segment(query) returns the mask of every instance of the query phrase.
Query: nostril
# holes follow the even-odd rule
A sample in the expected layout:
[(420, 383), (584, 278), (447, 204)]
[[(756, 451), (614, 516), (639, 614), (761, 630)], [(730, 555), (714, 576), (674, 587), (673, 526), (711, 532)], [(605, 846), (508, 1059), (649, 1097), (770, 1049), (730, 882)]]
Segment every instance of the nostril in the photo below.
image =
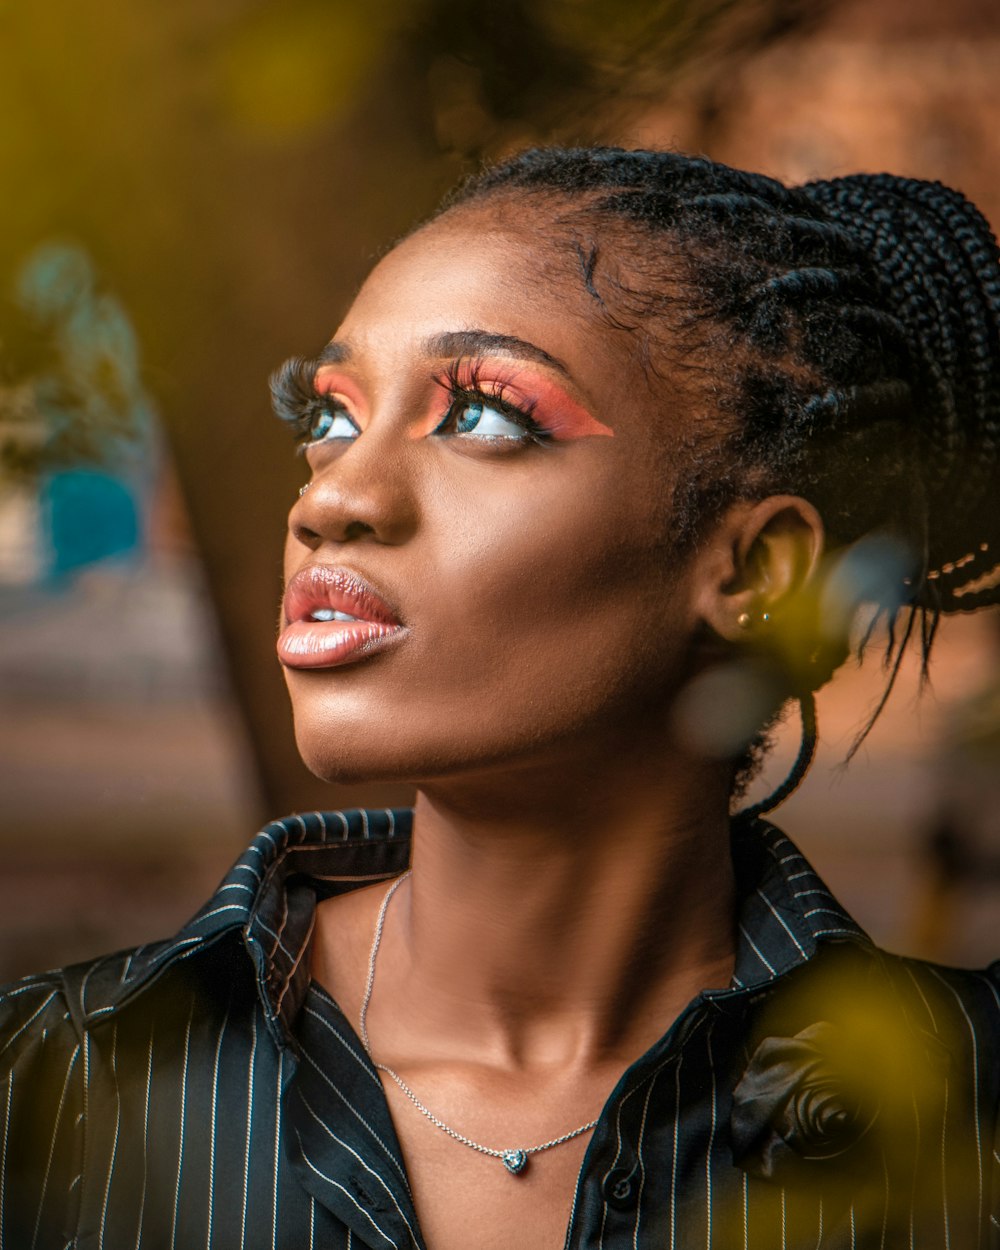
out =
[(314, 547), (320, 543), (320, 535), (315, 531), (303, 525), (296, 525), (292, 528), (292, 532), (297, 541), (309, 547)]
[(373, 526), (365, 522), (355, 520), (350, 522), (344, 527), (343, 538), (346, 541), (359, 538), (369, 534), (374, 534), (375, 530)]

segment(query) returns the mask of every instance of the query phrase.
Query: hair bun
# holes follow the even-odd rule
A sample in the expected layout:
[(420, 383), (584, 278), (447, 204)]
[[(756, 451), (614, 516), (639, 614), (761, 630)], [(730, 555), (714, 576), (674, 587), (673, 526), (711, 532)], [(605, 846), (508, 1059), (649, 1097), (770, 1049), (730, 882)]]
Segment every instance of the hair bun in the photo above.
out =
[(1000, 524), (996, 496), (1000, 458), (1000, 251), (986, 218), (962, 194), (939, 183), (879, 174), (851, 176), (807, 184), (802, 190), (865, 246), (875, 265), (886, 310), (902, 323), (909, 343), (914, 384), (915, 414), (926, 451), (923, 458), (927, 496), (929, 589), (932, 606), (954, 611), (981, 605), (983, 596), (954, 593), (1000, 561)]

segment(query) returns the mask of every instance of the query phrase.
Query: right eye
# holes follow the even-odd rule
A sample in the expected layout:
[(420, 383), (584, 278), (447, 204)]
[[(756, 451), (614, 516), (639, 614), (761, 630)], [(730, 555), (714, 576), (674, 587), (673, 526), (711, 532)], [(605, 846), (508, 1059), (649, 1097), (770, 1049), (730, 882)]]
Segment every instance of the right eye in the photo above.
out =
[(359, 433), (358, 428), (343, 409), (324, 406), (311, 424), (306, 437), (307, 443), (356, 438)]

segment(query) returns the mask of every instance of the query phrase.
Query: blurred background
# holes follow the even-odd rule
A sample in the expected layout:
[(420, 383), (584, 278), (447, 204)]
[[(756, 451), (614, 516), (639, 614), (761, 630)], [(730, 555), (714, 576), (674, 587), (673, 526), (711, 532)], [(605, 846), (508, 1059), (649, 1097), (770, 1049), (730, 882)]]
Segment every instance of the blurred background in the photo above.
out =
[[(168, 934), (195, 909), (264, 819), (293, 810), (407, 799), (406, 791), (342, 791), (314, 780), (297, 759), (273, 644), (284, 516), (305, 473), (266, 404), (267, 373), (287, 355), (320, 347), (378, 252), (482, 159), (543, 140), (679, 146), (793, 181), (881, 168), (956, 184), (1000, 222), (1000, 6), (986, 0), (482, 0), (181, 0), (150, 6), (131, 0), (51, 1), (43, 5), (0, 3), (0, 187), (0, 974), (0, 979)], [(915, 665), (905, 667), (885, 714), (847, 770), (841, 762), (886, 679), (877, 657), (842, 672), (820, 698), (821, 752), (807, 781), (779, 818), (871, 934), (891, 948), (970, 965), (1000, 954), (1000, 625), (992, 613), (944, 624), (930, 688), (919, 697)], [(761, 787), (780, 778), (796, 745), (797, 726), (788, 724)]]

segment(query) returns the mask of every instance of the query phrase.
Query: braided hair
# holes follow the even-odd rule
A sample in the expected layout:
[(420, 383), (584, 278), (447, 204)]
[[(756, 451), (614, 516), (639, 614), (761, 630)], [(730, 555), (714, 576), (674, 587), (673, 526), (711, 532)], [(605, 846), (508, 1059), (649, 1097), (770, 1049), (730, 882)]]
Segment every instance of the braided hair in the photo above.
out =
[[(689, 373), (702, 400), (684, 479), (674, 495), (678, 543), (691, 542), (734, 499), (788, 492), (805, 496), (820, 510), (832, 547), (847, 547), (873, 531), (888, 529), (905, 540), (913, 560), (880, 595), (890, 626), (886, 698), (912, 636), (920, 638), (924, 672), (939, 616), (1000, 602), (1000, 584), (987, 576), (1000, 564), (1000, 509), (996, 502), (1000, 456), (1000, 263), (996, 241), (981, 213), (959, 193), (940, 184), (882, 174), (849, 176), (790, 188), (768, 177), (668, 151), (551, 148), (525, 151), (469, 180), (442, 208), (526, 194), (547, 202), (553, 231), (565, 230), (579, 257), (581, 280), (611, 325), (642, 332), (650, 368), (659, 349), (672, 352), (671, 375)], [(803, 775), (815, 742), (813, 691), (846, 655), (846, 646), (832, 663), (797, 679), (806, 739), (796, 772)]]

